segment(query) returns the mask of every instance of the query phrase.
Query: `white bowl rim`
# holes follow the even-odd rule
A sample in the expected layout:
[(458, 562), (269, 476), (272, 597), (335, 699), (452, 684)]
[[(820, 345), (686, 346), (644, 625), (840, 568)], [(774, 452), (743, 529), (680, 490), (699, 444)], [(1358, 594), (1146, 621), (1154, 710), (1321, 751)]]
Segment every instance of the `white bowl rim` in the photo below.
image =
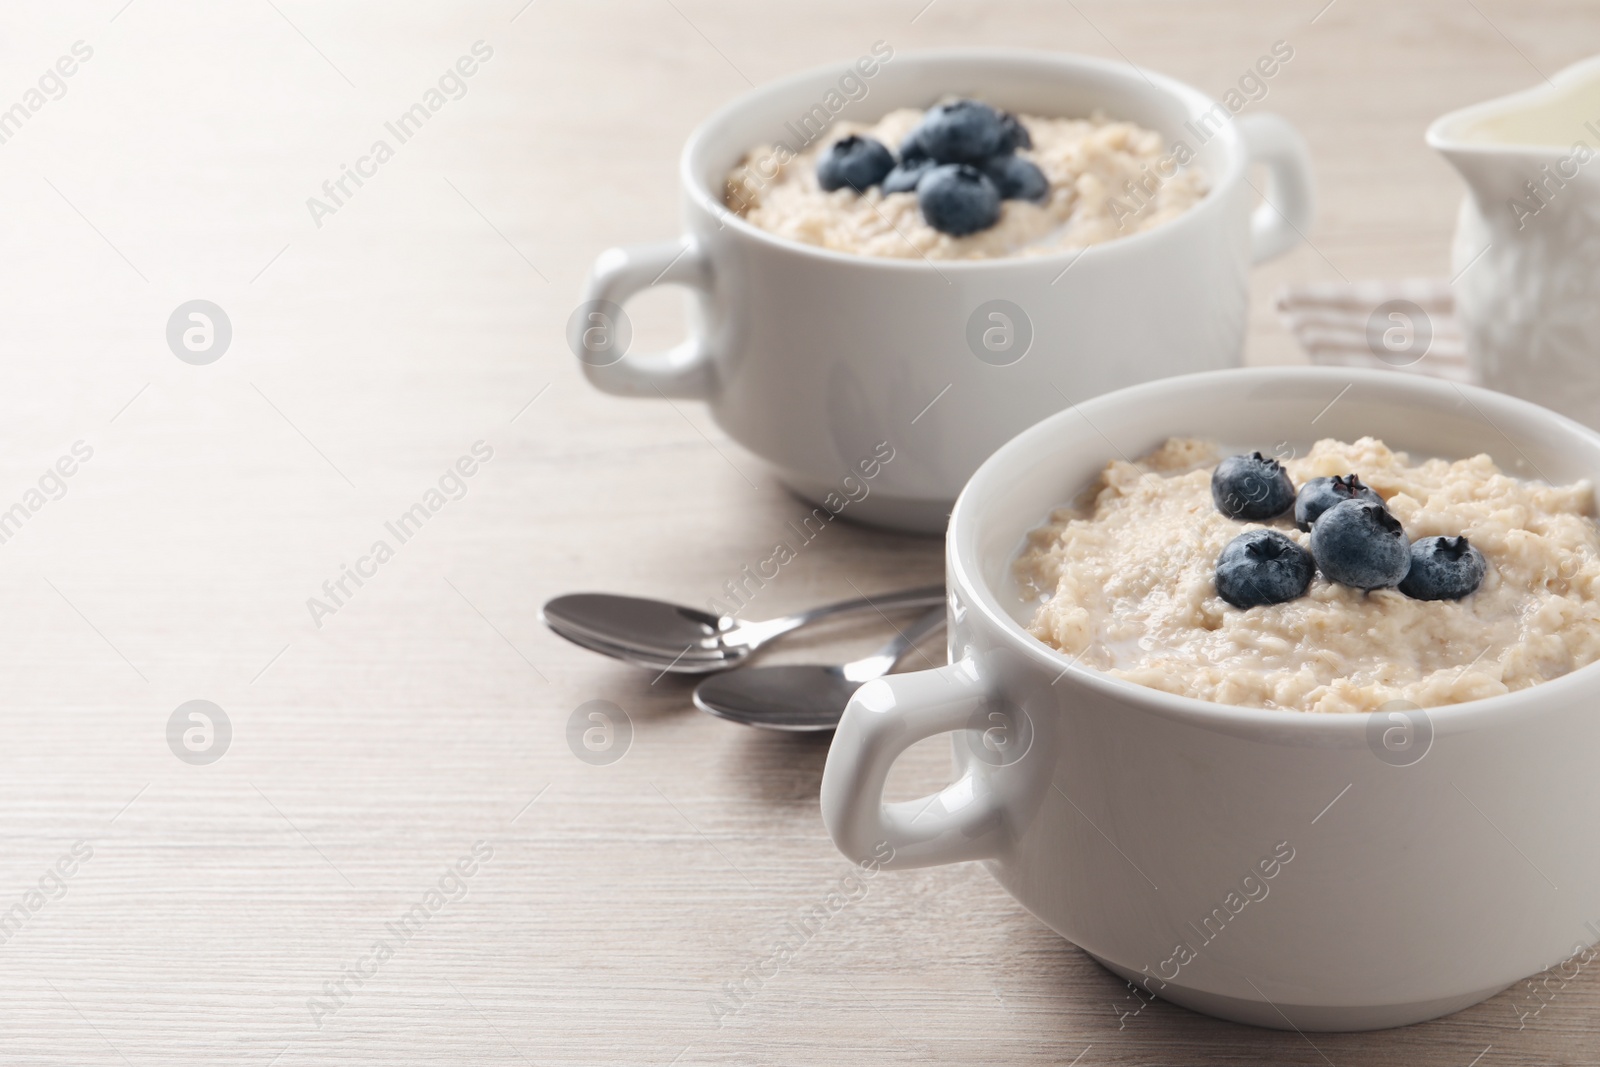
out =
[(983, 259), (906, 259), (841, 252), (787, 238), (756, 227), (728, 209), (702, 183), (691, 164), (716, 126), (766, 97), (825, 76), (837, 76), (841, 70), (840, 62), (816, 66), (747, 90), (709, 115), (692, 131), (679, 157), (679, 178), (689, 205), (741, 236), (784, 251), (874, 270), (912, 270), (926, 273), (995, 271), (1026, 265), (1057, 266), (1114, 254), (1134, 254), (1170, 234), (1198, 226), (1212, 213), (1226, 209), (1227, 193), (1243, 179), (1250, 159), (1232, 112), (1198, 89), (1169, 76), (1123, 61), (1053, 50), (993, 47), (957, 47), (895, 52), (896, 63), (1043, 62), (1067, 71), (1089, 69), (1111, 76), (1142, 81), (1203, 114), (1219, 108), (1229, 119), (1216, 136), (1226, 137), (1231, 162), (1226, 174), (1212, 176), (1206, 196), (1181, 214), (1149, 230), (1095, 244), (1038, 255), (1014, 255)]
[[(1254, 384), (1290, 375), (1341, 387), (1352, 384), (1428, 392), (1455, 389), (1481, 409), (1521, 410), (1600, 447), (1600, 432), (1536, 404), (1487, 389), (1406, 372), (1342, 367), (1275, 366), (1222, 369), (1155, 380), (1091, 398), (1048, 417), (1013, 438), (990, 456), (966, 484), (952, 511), (946, 541), (946, 557), (952, 591), (960, 590), (972, 610), (980, 611), (1016, 651), (1113, 699), (1206, 729), (1232, 728), (1250, 732), (1294, 730), (1310, 738), (1343, 739), (1364, 732), (1373, 713), (1319, 713), (1229, 705), (1170, 693), (1118, 678), (1080, 663), (1029, 634), (1001, 605), (999, 598), (981, 577), (981, 562), (967, 528), (978, 520), (968, 518), (974, 486), (994, 477), (1034, 450), (1034, 441), (1048, 436), (1053, 425), (1081, 411), (1091, 423), (1096, 407), (1138, 400), (1139, 395), (1192, 388), (1227, 379)], [(1510, 715), (1526, 717), (1582, 689), (1593, 691), (1600, 668), (1599, 660), (1562, 676), (1502, 695), (1422, 709), (1437, 735), (1500, 725)]]

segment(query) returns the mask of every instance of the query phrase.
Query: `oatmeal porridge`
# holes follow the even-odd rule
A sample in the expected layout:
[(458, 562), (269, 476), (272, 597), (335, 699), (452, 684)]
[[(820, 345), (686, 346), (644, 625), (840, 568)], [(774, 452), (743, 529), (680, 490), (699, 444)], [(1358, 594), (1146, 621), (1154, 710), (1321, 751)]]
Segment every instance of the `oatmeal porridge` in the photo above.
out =
[[(1352, 443), (1322, 439), (1307, 454), (1278, 463), (1259, 454), (1223, 459), (1216, 444), (1175, 438), (1138, 462), (1112, 461), (1080, 507), (1056, 511), (1029, 539), (1015, 566), (1024, 588), (1041, 599), (1030, 629), (1040, 640), (1112, 675), (1165, 691), (1233, 705), (1318, 712), (1367, 712), (1397, 699), (1428, 707), (1482, 699), (1535, 685), (1600, 660), (1600, 542), (1590, 481), (1557, 487), (1507, 476), (1484, 454), (1457, 461), (1413, 460), (1370, 437)], [(1287, 510), (1279, 486), (1292, 487)], [(1234, 565), (1249, 569), (1243, 584)]]
[[(871, 125), (840, 121), (797, 154), (784, 144), (756, 147), (727, 175), (724, 198), (729, 208), (756, 226), (783, 237), (837, 251), (877, 257), (947, 259), (976, 259), (1047, 254), (1091, 245), (1152, 229), (1184, 213), (1207, 194), (1207, 182), (1184, 145), (1169, 152), (1159, 132), (1097, 114), (1087, 118), (1012, 116), (971, 100), (954, 100), (927, 110), (899, 109)], [(976, 127), (975, 118), (988, 123), (994, 133), (971, 148), (959, 138)]]

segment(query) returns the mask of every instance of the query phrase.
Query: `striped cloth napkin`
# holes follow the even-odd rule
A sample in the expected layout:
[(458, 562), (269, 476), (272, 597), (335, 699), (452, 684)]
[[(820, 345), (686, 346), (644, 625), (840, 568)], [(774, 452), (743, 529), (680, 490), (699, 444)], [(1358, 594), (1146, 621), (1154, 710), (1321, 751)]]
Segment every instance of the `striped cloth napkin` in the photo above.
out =
[(1369, 281), (1354, 283), (1319, 283), (1284, 287), (1276, 299), (1277, 312), (1314, 364), (1395, 369), (1473, 384), (1477, 377), (1469, 362), (1449, 283), (1442, 279), (1410, 279), (1402, 281)]

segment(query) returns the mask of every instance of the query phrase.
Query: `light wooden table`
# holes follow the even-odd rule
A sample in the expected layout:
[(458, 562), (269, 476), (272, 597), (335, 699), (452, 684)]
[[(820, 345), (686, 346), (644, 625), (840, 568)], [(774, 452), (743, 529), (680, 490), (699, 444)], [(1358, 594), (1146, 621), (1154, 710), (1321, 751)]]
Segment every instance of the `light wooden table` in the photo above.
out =
[[(1278, 39), (1296, 51), (1262, 102), (1300, 124), (1317, 161), (1323, 209), (1308, 246), (1256, 272), (1249, 355), (1257, 363), (1299, 358), (1269, 305), (1283, 281), (1442, 274), (1459, 185), (1419, 137), (1443, 110), (1531, 83), (1591, 49), (1600, 17), (1580, 2), (1335, 0), (1199, 4), (956, 0), (767, 4), (690, 0), (422, 3), (161, 0), (11, 1), (0, 16), (0, 109), (16, 101), (80, 39), (93, 54), (0, 145), (0, 510), (25, 505), (0, 548), (5, 743), (0, 758), (0, 1060), (8, 1064), (448, 1064), (941, 1063), (1545, 1065), (1600, 1062), (1600, 984), (1587, 972), (1539, 1004), (1521, 987), (1456, 1017), (1398, 1032), (1307, 1038), (1223, 1024), (1159, 1003), (1148, 1005), (1022, 911), (975, 865), (881, 876), (718, 1023), (711, 1006), (788, 936), (787, 921), (824, 899), (848, 868), (822, 830), (815, 799), (827, 741), (747, 732), (690, 710), (687, 689), (585, 654), (542, 630), (536, 606), (566, 589), (601, 586), (703, 603), (803, 510), (693, 405), (615, 401), (585, 387), (561, 337), (592, 256), (605, 246), (675, 233), (677, 147), (702, 116), (748, 86), (888, 40), (898, 49), (957, 43), (1022, 44), (1129, 58), (1221, 93)], [(756, 598), (755, 614), (938, 578), (938, 545), (835, 525)], [(480, 39), (494, 51), (450, 101), (317, 225), (307, 204)], [(374, 574), (367, 548), (480, 440), (494, 456)], [(210, 366), (180, 363), (164, 338), (174, 308), (200, 297), (224, 308), (232, 345)], [(621, 761), (594, 767), (568, 749), (568, 718), (591, 699), (624, 708), (633, 736)], [(168, 717), (196, 698), (224, 708), (233, 736), (221, 760), (190, 766), (168, 749)], [(634, 308), (638, 346), (658, 346), (682, 329), (677, 294), (651, 294)], [(936, 787), (948, 755), (929, 743), (896, 771), (900, 794)], [(358, 563), (370, 575), (315, 626), (307, 600)], [(27, 493), (77, 441), (92, 449), (55, 500)], [(861, 631), (798, 654), (862, 648), (878, 636)]]

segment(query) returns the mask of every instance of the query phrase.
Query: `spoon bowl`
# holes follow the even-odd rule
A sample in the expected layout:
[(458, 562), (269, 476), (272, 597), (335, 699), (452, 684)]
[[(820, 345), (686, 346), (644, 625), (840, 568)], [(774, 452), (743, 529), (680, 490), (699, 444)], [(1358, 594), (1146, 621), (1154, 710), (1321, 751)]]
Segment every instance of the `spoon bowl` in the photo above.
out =
[(579, 646), (655, 673), (704, 674), (728, 670), (742, 663), (746, 656), (700, 650), (670, 656), (664, 652), (655, 652), (642, 648), (615, 644), (591, 634), (566, 628), (547, 620), (547, 624), (553, 632)]
[(646, 598), (599, 593), (578, 593), (557, 597), (543, 605), (542, 619), (553, 632), (587, 649), (654, 671), (696, 674), (727, 670), (738, 666), (765, 643), (815, 621), (849, 613), (943, 606), (945, 595), (943, 584), (828, 604), (799, 613), (770, 620), (749, 621), (730, 616), (717, 616), (694, 608)]
[(708, 679), (695, 688), (694, 699), (696, 706), (714, 716), (747, 725), (777, 730), (810, 732), (835, 729), (851, 696), (864, 682), (848, 680), (840, 667), (816, 665), (780, 665), (746, 668)]
[(649, 655), (664, 654), (669, 661), (680, 654), (717, 651), (721, 641), (722, 620), (717, 616), (689, 607), (652, 599), (601, 593), (578, 593), (556, 597), (544, 605), (543, 614), (546, 625), (571, 641), (584, 636), (612, 646), (637, 649)]

